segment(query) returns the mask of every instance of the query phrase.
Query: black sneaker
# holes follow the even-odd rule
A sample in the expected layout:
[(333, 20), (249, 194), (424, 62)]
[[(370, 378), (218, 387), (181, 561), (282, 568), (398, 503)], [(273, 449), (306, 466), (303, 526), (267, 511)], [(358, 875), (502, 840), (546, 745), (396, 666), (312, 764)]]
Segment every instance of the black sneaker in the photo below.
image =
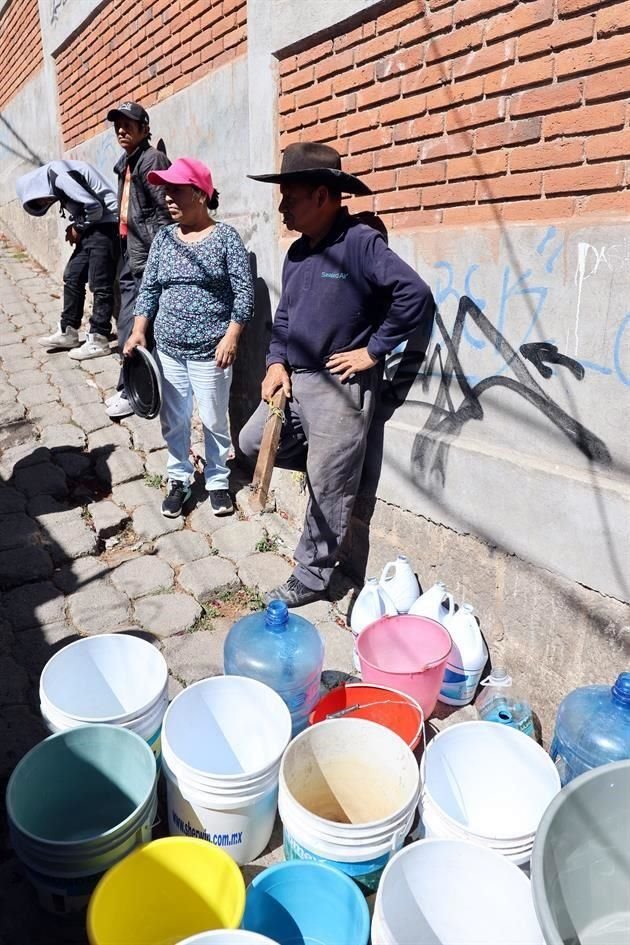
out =
[(186, 484), (179, 481), (172, 481), (170, 484), (170, 490), (163, 502), (161, 507), (162, 515), (169, 518), (176, 518), (182, 514), (183, 507), (191, 495), (191, 488)]
[(209, 499), (214, 516), (222, 516), (231, 514), (234, 510), (233, 503), (229, 491), (226, 489), (209, 490)]
[(306, 586), (292, 574), (286, 582), (269, 592), (264, 597), (265, 603), (268, 604), (274, 600), (281, 600), (289, 607), (298, 607), (321, 599), (326, 593), (325, 589), (317, 591)]

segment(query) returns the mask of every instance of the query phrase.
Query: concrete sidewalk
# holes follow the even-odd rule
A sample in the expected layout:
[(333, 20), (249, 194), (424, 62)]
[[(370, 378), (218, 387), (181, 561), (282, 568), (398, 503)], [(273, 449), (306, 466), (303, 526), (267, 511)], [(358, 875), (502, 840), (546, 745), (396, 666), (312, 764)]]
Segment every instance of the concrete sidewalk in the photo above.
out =
[[(36, 342), (59, 321), (61, 286), (4, 239), (0, 243), (0, 591), (0, 790), (23, 754), (47, 734), (39, 718), (38, 687), (40, 671), (55, 650), (82, 636), (134, 628), (160, 647), (169, 665), (171, 698), (187, 684), (222, 671), (223, 640), (234, 620), (260, 605), (260, 594), (286, 578), (291, 571), (290, 556), (299, 536), (282, 515), (273, 512), (247, 521), (244, 517), (214, 518), (200, 490), (186, 519), (168, 520), (160, 512), (165, 455), (159, 422), (131, 418), (116, 424), (109, 420), (102, 402), (115, 388), (119, 367), (116, 354), (80, 363), (69, 360), (66, 352), (48, 352)], [(0, 945), (65, 945), (84, 942), (83, 921), (62, 921), (40, 911), (12, 853), (3, 817), (0, 832)], [(351, 671), (352, 637), (344, 627), (342, 606), (319, 602), (301, 609), (301, 614), (316, 623), (326, 642), (326, 669), (332, 682)], [(279, 832), (262, 862), (278, 858)]]

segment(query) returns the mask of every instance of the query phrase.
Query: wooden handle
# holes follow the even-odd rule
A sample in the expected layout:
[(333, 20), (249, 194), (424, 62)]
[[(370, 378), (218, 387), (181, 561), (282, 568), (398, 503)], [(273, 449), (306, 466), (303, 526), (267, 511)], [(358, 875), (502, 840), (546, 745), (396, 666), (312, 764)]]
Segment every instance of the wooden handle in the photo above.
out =
[(269, 407), (269, 414), (264, 429), (256, 466), (251, 486), (254, 495), (252, 504), (261, 510), (265, 507), (280, 437), (286, 403), (286, 394), (282, 388), (273, 395)]

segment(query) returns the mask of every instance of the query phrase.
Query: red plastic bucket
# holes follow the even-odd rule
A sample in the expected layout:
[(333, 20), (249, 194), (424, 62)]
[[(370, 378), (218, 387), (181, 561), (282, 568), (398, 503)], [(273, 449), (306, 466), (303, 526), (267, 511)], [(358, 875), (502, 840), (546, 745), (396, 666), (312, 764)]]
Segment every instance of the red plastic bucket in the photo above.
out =
[(360, 718), (385, 726), (397, 734), (413, 749), (418, 745), (422, 734), (423, 718), (422, 709), (416, 700), (406, 694), (384, 686), (368, 685), (361, 683), (350, 683), (338, 686), (325, 695), (317, 704), (309, 717), (309, 724), (313, 725), (332, 717)]
[(363, 681), (393, 688), (410, 696), (418, 702), (426, 719), (433, 712), (442, 683), (448, 657), (452, 647), (452, 641), (448, 632), (439, 622), (424, 617), (405, 614), (383, 617), (366, 627), (356, 640)]

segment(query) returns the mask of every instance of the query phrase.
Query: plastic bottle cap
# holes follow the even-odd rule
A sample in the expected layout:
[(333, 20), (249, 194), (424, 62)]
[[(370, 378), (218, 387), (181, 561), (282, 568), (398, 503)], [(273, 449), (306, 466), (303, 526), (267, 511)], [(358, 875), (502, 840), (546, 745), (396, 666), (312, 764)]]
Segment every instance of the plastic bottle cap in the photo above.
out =
[(510, 687), (512, 684), (512, 679), (503, 668), (496, 668), (492, 670), (490, 675), (480, 682), (482, 686)]
[(630, 672), (625, 672), (620, 674), (611, 690), (614, 701), (625, 706), (630, 706)]
[(288, 622), (288, 609), (286, 603), (280, 600), (275, 600), (270, 602), (266, 609), (265, 622), (268, 626), (282, 626)]
[(461, 606), (461, 610), (470, 614), (474, 614), (474, 610), (473, 606), (468, 603), (463, 603)]
[(366, 585), (368, 585), (373, 586), (378, 584), (379, 583), (378, 578), (367, 578), (366, 583), (365, 581)]

